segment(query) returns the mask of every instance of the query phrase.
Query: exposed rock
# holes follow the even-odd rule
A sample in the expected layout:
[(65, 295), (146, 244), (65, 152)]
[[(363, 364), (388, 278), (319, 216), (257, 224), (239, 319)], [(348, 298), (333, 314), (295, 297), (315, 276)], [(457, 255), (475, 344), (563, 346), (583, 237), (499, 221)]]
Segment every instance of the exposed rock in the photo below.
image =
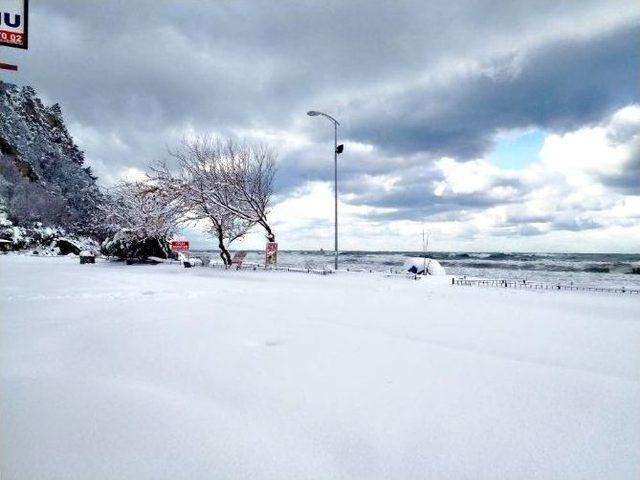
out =
[(58, 238), (55, 242), (55, 247), (59, 249), (59, 255), (66, 255), (70, 254), (79, 255), (81, 251), (80, 247), (71, 241), (65, 238)]

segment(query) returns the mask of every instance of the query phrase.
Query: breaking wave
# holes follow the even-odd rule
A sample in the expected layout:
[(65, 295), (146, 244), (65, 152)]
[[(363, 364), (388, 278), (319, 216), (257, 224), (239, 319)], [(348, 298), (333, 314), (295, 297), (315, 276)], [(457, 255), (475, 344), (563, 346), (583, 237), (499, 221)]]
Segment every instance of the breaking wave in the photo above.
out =
[(572, 272), (605, 273), (640, 274), (640, 267), (630, 263), (586, 264), (578, 265), (562, 264), (556, 264), (545, 262), (503, 262), (494, 261), (458, 262), (443, 260), (441, 265), (450, 267), (455, 266), (464, 266), (481, 269), (517, 270), (528, 271)]

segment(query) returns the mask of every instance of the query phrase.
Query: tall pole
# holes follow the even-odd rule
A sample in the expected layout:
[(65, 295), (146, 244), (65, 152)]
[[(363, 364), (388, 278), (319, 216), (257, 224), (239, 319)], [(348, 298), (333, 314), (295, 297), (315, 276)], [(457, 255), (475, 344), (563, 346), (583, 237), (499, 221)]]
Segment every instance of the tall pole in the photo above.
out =
[(338, 258), (339, 254), (338, 245), (338, 184), (337, 161), (338, 154), (337, 133), (337, 129), (339, 122), (331, 116), (322, 112), (312, 110), (307, 112), (307, 115), (312, 116), (322, 116), (330, 120), (334, 126), (334, 267), (337, 272), (338, 266)]
[(334, 261), (334, 267), (337, 272), (338, 268), (338, 203), (337, 162), (337, 122), (334, 122), (334, 187), (335, 215), (334, 236), (335, 234)]

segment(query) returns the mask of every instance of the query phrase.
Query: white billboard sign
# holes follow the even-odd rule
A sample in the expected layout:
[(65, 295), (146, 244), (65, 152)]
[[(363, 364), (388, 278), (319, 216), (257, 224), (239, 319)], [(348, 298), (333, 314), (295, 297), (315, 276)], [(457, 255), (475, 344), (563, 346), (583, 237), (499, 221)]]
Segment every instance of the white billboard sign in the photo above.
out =
[(28, 48), (28, 0), (0, 0), (0, 45), (26, 49)]

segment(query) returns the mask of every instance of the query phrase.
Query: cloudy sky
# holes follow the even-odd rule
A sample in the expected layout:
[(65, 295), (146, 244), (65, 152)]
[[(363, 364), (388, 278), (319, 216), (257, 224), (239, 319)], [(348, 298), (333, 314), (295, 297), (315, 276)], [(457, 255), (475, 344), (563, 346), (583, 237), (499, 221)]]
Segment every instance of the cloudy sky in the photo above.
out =
[[(2, 48), (2, 61), (17, 63), (21, 71), (1, 73), (3, 80), (33, 85), (47, 102), (59, 102), (71, 131), (104, 185), (139, 175), (145, 164), (160, 157), (185, 134), (205, 133), (259, 140), (276, 146), (279, 152), (278, 193), (272, 215), (281, 248), (333, 248), (332, 129), (327, 120), (305, 115), (310, 108), (328, 112), (341, 122), (339, 134), (346, 151), (340, 158), (341, 248), (346, 249), (420, 249), (422, 228), (430, 232), (435, 250), (510, 250), (640, 252), (640, 4), (637, 0), (571, 1), (287, 1), (195, 0), (77, 1), (31, 0), (29, 51)], [(260, 248), (265, 239), (257, 232), (238, 246)], [(201, 246), (207, 238), (196, 232), (188, 233)]]

